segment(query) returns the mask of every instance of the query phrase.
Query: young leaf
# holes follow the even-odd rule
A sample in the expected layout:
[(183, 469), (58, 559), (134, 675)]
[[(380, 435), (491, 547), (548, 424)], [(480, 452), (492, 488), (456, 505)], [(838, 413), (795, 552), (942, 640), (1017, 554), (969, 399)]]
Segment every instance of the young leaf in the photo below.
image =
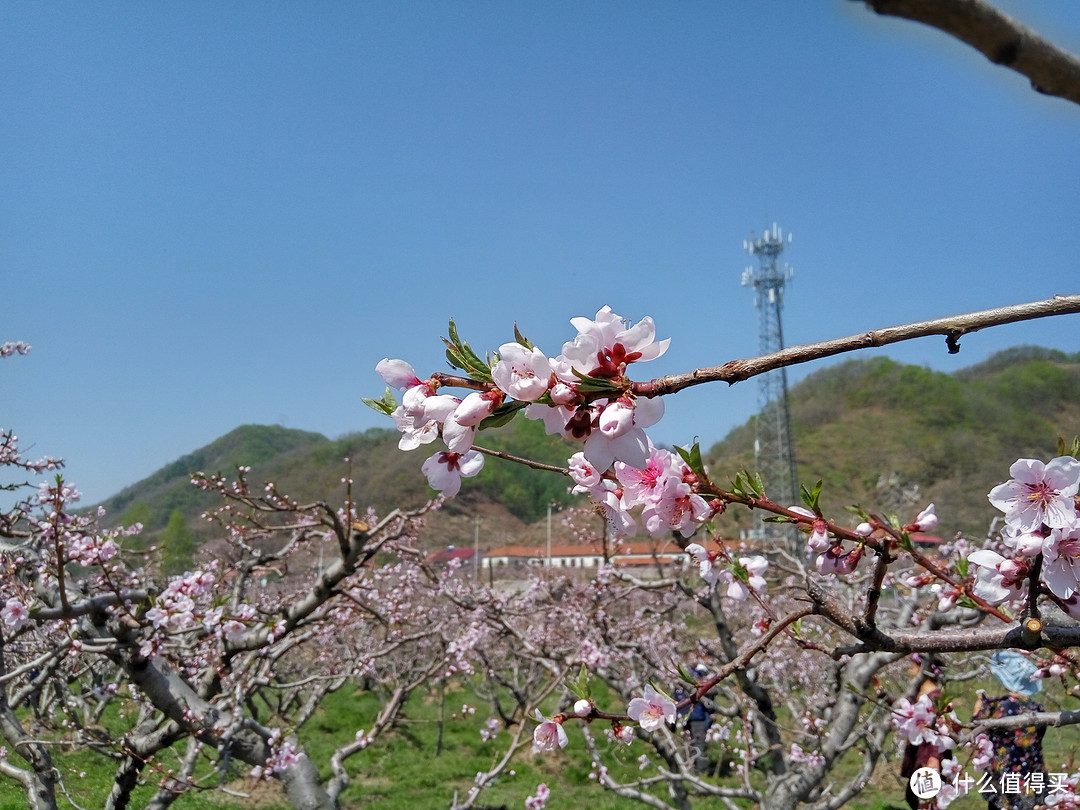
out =
[(823, 481), (819, 479), (815, 486), (812, 490), (807, 488), (805, 485), (800, 485), (800, 493), (803, 501), (811, 511), (820, 516), (820, 513), (818, 505), (821, 491), (823, 485)]
[[(675, 669), (680, 679), (689, 684), (697, 686), (697, 679), (696, 677), (683, 662), (680, 662), (675, 665)], [(672, 664), (676, 664), (673, 660)]]
[(481, 421), (478, 426), (478, 430), (483, 430), (500, 427), (506, 425), (516, 416), (517, 412), (525, 407), (528, 403), (520, 401), (513, 400), (505, 402), (494, 410), (493, 413)]
[(591, 690), (589, 682), (589, 674), (586, 665), (582, 664), (576, 679), (572, 681), (567, 681), (566, 686), (577, 698), (584, 700), (591, 700)]
[(398, 404), (390, 388), (387, 387), (382, 398), (378, 400), (367, 398), (362, 398), (363, 402), (376, 411), (388, 415), (392, 415), (397, 408)]
[(700, 478), (704, 480), (708, 480), (704, 467), (700, 449), (700, 442), (695, 442), (689, 450), (676, 445), (675, 449), (680, 456), (690, 469)]
[(859, 505), (853, 505), (844, 507), (845, 510), (854, 515), (860, 518), (861, 522), (870, 522), (871, 519), (869, 513)]
[(518, 328), (518, 326), (515, 321), (514, 327), (514, 331), (516, 342), (530, 350), (534, 349), (535, 347), (529, 339), (522, 335)]

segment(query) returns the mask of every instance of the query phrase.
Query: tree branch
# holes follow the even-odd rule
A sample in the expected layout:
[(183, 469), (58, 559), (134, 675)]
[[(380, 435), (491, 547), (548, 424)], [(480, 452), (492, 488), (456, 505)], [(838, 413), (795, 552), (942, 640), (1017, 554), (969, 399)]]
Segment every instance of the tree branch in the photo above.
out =
[(1035, 91), (1080, 104), (1080, 58), (1056, 46), (1032, 30), (982, 0), (863, 0), (867, 5), (879, 14), (909, 19), (938, 29), (972, 46), (994, 63), (1010, 69), (1028, 78)]
[(963, 335), (989, 327), (1059, 315), (1080, 313), (1080, 295), (1069, 295), (1031, 303), (1010, 306), (871, 331), (847, 337), (813, 344), (791, 347), (775, 353), (756, 358), (731, 361), (722, 365), (632, 384), (634, 393), (640, 396), (651, 397), (670, 394), (698, 384), (721, 381), (733, 384), (778, 368), (791, 366), (856, 350), (882, 346), (917, 338), (938, 335), (945, 336), (949, 353), (959, 352), (959, 340)]

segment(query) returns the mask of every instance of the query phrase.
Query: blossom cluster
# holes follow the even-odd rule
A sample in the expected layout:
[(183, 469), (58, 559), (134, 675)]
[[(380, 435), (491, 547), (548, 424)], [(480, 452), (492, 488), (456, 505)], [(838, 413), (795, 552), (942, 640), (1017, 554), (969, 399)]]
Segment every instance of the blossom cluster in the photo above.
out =
[(1004, 513), (1005, 525), (1000, 537), (1008, 555), (986, 548), (969, 553), (967, 560), (975, 569), (974, 594), (992, 604), (1025, 598), (1027, 582), (1035, 559), (1041, 555), (1041, 580), (1064, 609), (1075, 618), (1080, 618), (1080, 601), (1076, 598), (1080, 587), (1080, 516), (1075, 499), (1080, 489), (1080, 461), (1071, 456), (1059, 456), (1047, 463), (1034, 459), (1019, 459), (1010, 468), (1011, 479), (993, 488), (989, 494), (989, 502)]
[(952, 730), (946, 715), (939, 715), (929, 696), (922, 694), (914, 703), (905, 698), (900, 698), (893, 707), (892, 722), (897, 733), (905, 737), (908, 743), (916, 746), (928, 744), (941, 751), (954, 748), (955, 743), (951, 736)]
[(526, 418), (543, 421), (547, 434), (561, 436), (582, 446), (567, 462), (576, 493), (587, 494), (602, 510), (617, 534), (631, 537), (640, 528), (633, 512), (640, 510), (640, 523), (652, 537), (676, 530), (687, 536), (715, 514), (719, 501), (709, 502), (696, 492), (696, 475), (677, 454), (656, 447), (644, 431), (663, 417), (663, 399), (637, 396), (626, 374), (629, 365), (654, 359), (666, 353), (670, 340), (656, 340), (655, 324), (648, 316), (633, 325), (604, 306), (593, 319), (578, 317), (570, 320), (578, 335), (563, 345), (561, 353), (551, 358), (519, 335), (518, 341), (504, 344), (487, 366), (471, 369), (472, 386), (481, 388), (462, 398), (439, 392), (440, 378), (421, 379), (406, 361), (384, 358), (375, 368), (387, 385), (403, 391), (401, 404), (392, 409), (386, 400), (368, 402), (391, 415), (401, 435), (398, 447), (408, 451), (441, 438), (447, 448), (427, 458), (422, 468), (431, 486), (451, 498), (460, 491), (461, 479), (477, 475), (483, 467), (484, 458), (474, 447), (476, 434), (490, 418), (522, 412)]

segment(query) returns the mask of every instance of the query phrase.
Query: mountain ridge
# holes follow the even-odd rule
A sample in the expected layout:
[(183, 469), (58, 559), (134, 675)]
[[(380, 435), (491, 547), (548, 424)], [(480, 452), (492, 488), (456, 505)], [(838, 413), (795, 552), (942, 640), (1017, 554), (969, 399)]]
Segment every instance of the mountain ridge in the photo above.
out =
[[(984, 532), (994, 512), (984, 497), (992, 486), (1006, 478), (1009, 464), (1018, 457), (1048, 458), (1056, 454), (1057, 435), (1069, 439), (1080, 430), (1080, 355), (1024, 345), (948, 375), (886, 358), (852, 359), (814, 372), (790, 390), (797, 467), (803, 484), (824, 480), (822, 505), (831, 516), (852, 503), (912, 516), (929, 501), (937, 503), (943, 536), (960, 530), (974, 536)], [(245, 425), (174, 461), (101, 503), (107, 509), (106, 525), (144, 523), (145, 544), (160, 541), (172, 523), (176, 532), (191, 532), (199, 542), (208, 538), (212, 527), (198, 516), (219, 504), (217, 496), (189, 485), (193, 472), (235, 474), (236, 465), (251, 466), (250, 482), (274, 481), (281, 491), (303, 501), (344, 499), (343, 477), (352, 477), (354, 500), (383, 514), (395, 507), (416, 508), (435, 496), (419, 468), (427, 454), (399, 452), (397, 431), (381, 427), (332, 439), (317, 433), (275, 426)], [(482, 547), (543, 538), (546, 504), (574, 504), (562, 478), (491, 459), (483, 475), (465, 481), (460, 495), (429, 517), (426, 536), (431, 547), (472, 544), (480, 532), (475, 519), (482, 518)], [(544, 435), (541, 423), (518, 418), (505, 428), (485, 434), (484, 446), (562, 466), (574, 447)], [(722, 486), (739, 470), (753, 468), (753, 418), (704, 452), (705, 460)], [(758, 519), (746, 510), (731, 510), (719, 519), (722, 533), (734, 536)]]

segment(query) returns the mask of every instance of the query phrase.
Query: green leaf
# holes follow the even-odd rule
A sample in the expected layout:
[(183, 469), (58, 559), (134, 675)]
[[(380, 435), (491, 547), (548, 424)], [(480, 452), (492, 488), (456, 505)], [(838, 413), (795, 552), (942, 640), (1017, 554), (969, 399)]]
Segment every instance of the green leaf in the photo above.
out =
[(449, 338), (442, 338), (446, 348), (446, 355), (451, 367), (464, 371), (472, 379), (483, 382), (491, 382), (490, 368), (492, 364), (490, 359), (481, 359), (469, 345), (461, 340), (454, 321), (450, 319), (448, 325)]
[(804, 485), (800, 485), (800, 493), (803, 501), (811, 511), (817, 515), (821, 515), (818, 504), (823, 484), (823, 481), (819, 479), (813, 489), (809, 489)]
[(504, 403), (495, 409), (493, 413), (480, 422), (478, 426), (479, 430), (501, 427), (507, 424), (516, 416), (517, 412), (527, 406), (526, 402), (511, 400)]
[(396, 399), (389, 387), (387, 387), (382, 398), (378, 400), (367, 398), (362, 398), (363, 402), (376, 411), (391, 416), (398, 406)]
[(1059, 434), (1058, 441), (1058, 456), (1071, 456), (1075, 458), (1080, 456), (1080, 437), (1074, 437), (1074, 438), (1071, 444), (1067, 449), (1064, 437)]
[(582, 664), (576, 679), (572, 681), (568, 680), (565, 685), (578, 699), (591, 700), (591, 688), (589, 682), (589, 674), (586, 665)]
[(755, 472), (749, 482), (749, 484), (755, 495), (759, 498), (764, 497), (765, 491), (764, 483), (759, 473)]
[(449, 342), (455, 346), (460, 347), (461, 343), (453, 318), (450, 318), (448, 324)]
[(576, 369), (572, 369), (572, 373), (577, 377), (579, 381), (577, 387), (580, 392), (587, 393), (592, 393), (623, 394), (623, 388), (609, 379), (600, 377), (591, 377), (580, 372)]
[(672, 661), (679, 678), (685, 682), (692, 685), (697, 685), (697, 679), (683, 661), (676, 664)]
[(855, 515), (860, 518), (862, 522), (870, 522), (871, 518), (868, 512), (858, 504), (844, 507), (844, 509), (850, 513)]
[(535, 348), (534, 344), (529, 339), (522, 335), (515, 321), (514, 327), (514, 331), (516, 342), (528, 349), (531, 350)]
[(959, 596), (956, 604), (965, 608), (978, 609), (978, 606), (972, 598), (966, 594)]
[(910, 535), (906, 532), (902, 532), (898, 544), (900, 549), (910, 552), (914, 550), (914, 545)]
[(956, 560), (955, 567), (960, 577), (965, 578), (968, 576), (969, 566), (969, 560), (962, 558)]
[(748, 583), (749, 577), (749, 570), (737, 562), (732, 562), (727, 565), (728, 570), (740, 581), (743, 583)]
[(704, 468), (699, 442), (695, 442), (688, 450), (676, 444), (675, 449), (686, 464), (701, 479), (707, 481), (708, 478)]

